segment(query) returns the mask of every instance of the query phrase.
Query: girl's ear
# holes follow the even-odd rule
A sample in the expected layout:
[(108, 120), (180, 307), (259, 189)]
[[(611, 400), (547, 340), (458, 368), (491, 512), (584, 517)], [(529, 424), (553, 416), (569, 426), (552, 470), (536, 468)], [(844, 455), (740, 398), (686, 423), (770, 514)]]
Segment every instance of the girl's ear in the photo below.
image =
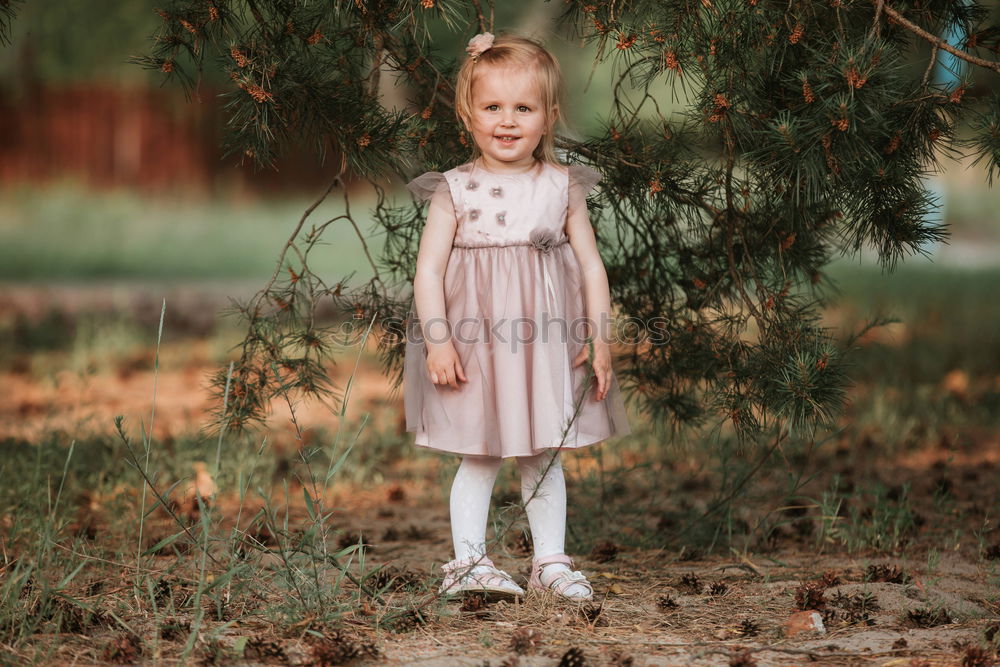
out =
[(546, 132), (552, 132), (555, 125), (559, 118), (560, 114), (559, 106), (555, 104), (552, 108), (548, 125)]

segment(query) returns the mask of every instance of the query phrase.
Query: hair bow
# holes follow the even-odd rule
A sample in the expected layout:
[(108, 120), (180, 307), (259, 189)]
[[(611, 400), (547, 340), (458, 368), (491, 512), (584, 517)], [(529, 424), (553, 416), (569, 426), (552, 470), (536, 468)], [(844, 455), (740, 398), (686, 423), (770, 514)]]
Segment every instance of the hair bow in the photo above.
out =
[(478, 34), (469, 40), (466, 50), (474, 60), (485, 51), (492, 47), (495, 39), (493, 34), (489, 32)]

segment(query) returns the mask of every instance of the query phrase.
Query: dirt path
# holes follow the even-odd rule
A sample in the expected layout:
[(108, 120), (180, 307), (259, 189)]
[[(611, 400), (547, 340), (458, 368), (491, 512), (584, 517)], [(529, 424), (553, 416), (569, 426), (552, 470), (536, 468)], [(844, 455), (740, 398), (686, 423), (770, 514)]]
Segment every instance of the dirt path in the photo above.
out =
[[(429, 622), (401, 633), (381, 635), (382, 664), (553, 665), (570, 649), (579, 649), (591, 665), (738, 665), (839, 664), (920, 665), (958, 664), (968, 647), (999, 631), (1000, 607), (996, 561), (984, 561), (961, 552), (893, 558), (813, 553), (799, 546), (767, 553), (688, 559), (681, 553), (623, 549), (578, 556), (577, 563), (596, 586), (594, 603), (568, 603), (531, 593), (520, 603), (497, 603), (469, 611), (455, 602), (435, 609)], [(401, 581), (438, 582), (438, 565), (452, 553), (447, 510), (436, 490), (430, 494), (420, 485), (391, 484), (355, 497), (345, 529), (372, 541), (368, 559), (398, 574)], [(511, 549), (496, 551), (494, 562), (525, 583), (531, 556)], [(826, 632), (789, 630), (790, 618), (802, 607), (818, 609)], [(537, 644), (515, 664), (511, 639), (525, 628), (537, 629)], [(747, 653), (743, 663), (734, 656)], [(401, 537), (410, 532), (418, 539)]]

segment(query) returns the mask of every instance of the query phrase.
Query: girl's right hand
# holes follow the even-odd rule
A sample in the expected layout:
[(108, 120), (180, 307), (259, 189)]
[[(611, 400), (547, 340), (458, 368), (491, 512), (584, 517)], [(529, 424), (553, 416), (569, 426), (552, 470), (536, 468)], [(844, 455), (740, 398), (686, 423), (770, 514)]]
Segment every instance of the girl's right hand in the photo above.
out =
[(433, 384), (448, 385), (455, 389), (459, 389), (458, 380), (466, 382), (467, 380), (458, 355), (451, 340), (444, 343), (428, 345), (427, 369)]

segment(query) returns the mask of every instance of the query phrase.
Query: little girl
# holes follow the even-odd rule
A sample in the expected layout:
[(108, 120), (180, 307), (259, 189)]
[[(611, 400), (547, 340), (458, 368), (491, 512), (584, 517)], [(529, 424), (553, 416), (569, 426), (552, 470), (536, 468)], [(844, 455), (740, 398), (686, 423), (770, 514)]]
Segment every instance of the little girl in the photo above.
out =
[[(416, 433), (415, 445), (463, 455), (451, 489), (450, 506), (455, 559), (444, 565), (443, 593), (450, 595), (466, 591), (521, 595), (524, 590), (487, 558), (485, 536), (492, 488), (503, 458), (517, 458), (535, 555), (528, 587), (575, 599), (591, 599), (594, 589), (565, 553), (566, 492), (559, 450), (580, 447), (630, 432), (619, 387), (610, 362), (610, 298), (607, 277), (587, 214), (585, 198), (601, 176), (583, 165), (562, 165), (555, 157), (553, 128), (559, 115), (561, 71), (553, 56), (534, 40), (484, 33), (472, 38), (456, 82), (456, 112), (473, 141), (472, 161), (443, 173), (427, 172), (407, 185), (417, 198), (430, 204), (419, 247), (414, 285), (415, 314), (407, 338), (404, 368), (404, 396), (407, 430)], [(593, 392), (587, 382), (588, 337), (592, 340)]]

